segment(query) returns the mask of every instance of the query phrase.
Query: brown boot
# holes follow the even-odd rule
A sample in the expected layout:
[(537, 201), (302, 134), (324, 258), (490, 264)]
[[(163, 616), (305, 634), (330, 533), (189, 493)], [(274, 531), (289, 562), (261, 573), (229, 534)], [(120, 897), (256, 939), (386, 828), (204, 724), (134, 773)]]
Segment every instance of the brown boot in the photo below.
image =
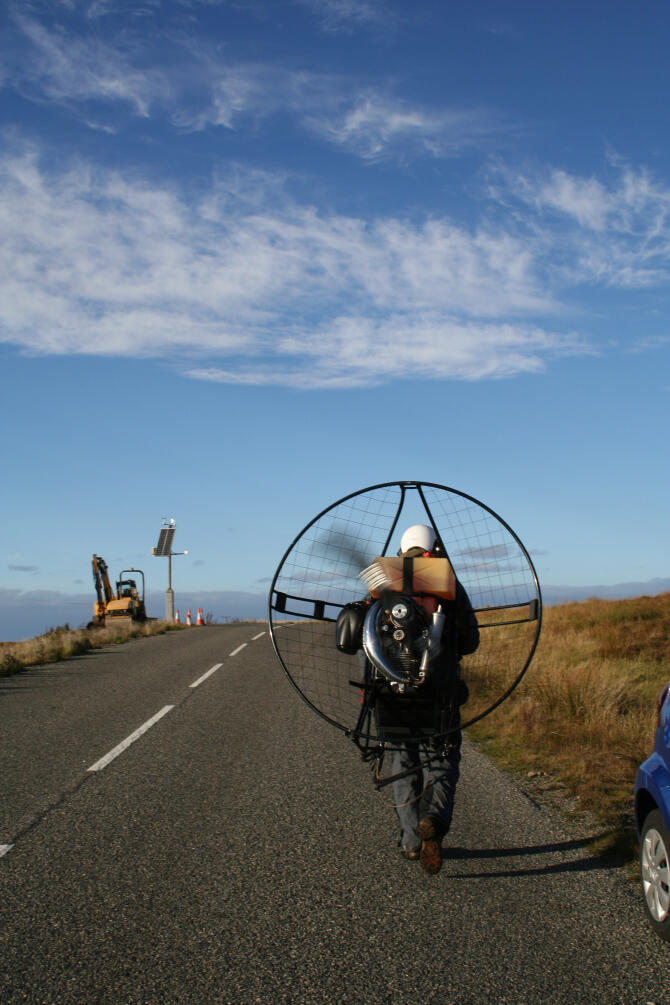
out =
[(426, 816), (421, 819), (418, 826), (418, 835), (421, 839), (420, 861), (423, 868), (428, 874), (435, 875), (440, 871), (442, 865), (441, 834), (432, 817)]

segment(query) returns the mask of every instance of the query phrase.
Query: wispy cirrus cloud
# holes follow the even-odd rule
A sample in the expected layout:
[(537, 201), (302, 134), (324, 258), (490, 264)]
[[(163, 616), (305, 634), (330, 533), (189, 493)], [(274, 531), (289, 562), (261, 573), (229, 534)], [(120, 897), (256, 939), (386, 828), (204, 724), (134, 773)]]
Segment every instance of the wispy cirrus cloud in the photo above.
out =
[[(297, 6), (309, 10), (326, 30), (345, 30), (367, 24), (373, 25), (386, 24), (395, 19), (388, 0), (287, 0)], [(144, 0), (139, 4), (134, 0), (60, 0), (67, 7), (78, 7), (87, 18), (94, 19), (121, 12), (138, 16), (150, 14), (166, 7), (165, 0)], [(180, 7), (195, 9), (202, 7), (241, 8), (262, 17), (268, 7), (266, 0), (179, 0)]]
[(443, 157), (459, 154), (468, 149), (489, 147), (506, 132), (506, 128), (485, 109), (477, 108), (464, 109), (450, 108), (427, 109), (372, 88), (367, 88), (352, 95), (349, 100), (339, 102), (337, 107), (326, 110), (306, 111), (303, 124), (334, 145), (347, 149), (367, 160), (376, 160), (393, 156), (407, 158), (421, 154)]
[[(2, 339), (36, 352), (106, 354), (173, 358), (185, 349), (208, 364), (190, 371), (196, 377), (244, 382), (303, 385), (307, 371), (323, 386), (346, 386), (403, 376), (452, 376), (474, 379), (540, 368), (544, 354), (564, 349), (564, 341), (534, 325), (501, 323), (499, 319), (552, 313), (555, 304), (538, 288), (528, 247), (508, 235), (477, 231), (471, 234), (445, 219), (415, 224), (400, 220), (367, 221), (335, 214), (327, 216), (287, 200), (283, 208), (264, 204), (241, 201), (224, 186), (218, 198), (211, 192), (197, 204), (187, 202), (179, 192), (153, 188), (79, 163), (59, 175), (45, 172), (35, 151), (24, 151), (0, 163), (0, 217), (6, 241), (0, 259), (0, 330)], [(371, 377), (369, 356), (381, 357)], [(218, 359), (227, 359), (224, 369), (212, 364)]]
[[(415, 221), (391, 217), (369, 219), (322, 212), (288, 198), (275, 179), (259, 174), (246, 187), (241, 177), (221, 178), (194, 201), (178, 189), (154, 186), (79, 162), (57, 172), (46, 168), (38, 150), (24, 147), (0, 159), (0, 222), (5, 240), (0, 254), (0, 339), (32, 352), (152, 357), (174, 364), (186, 355), (192, 362), (186, 373), (196, 379), (254, 385), (358, 387), (405, 378), (479, 380), (541, 371), (556, 354), (589, 352), (588, 340), (565, 328), (564, 294), (577, 295), (580, 283), (626, 284), (634, 274), (640, 286), (670, 279), (670, 263), (661, 248), (670, 238), (657, 223), (667, 199), (666, 190), (629, 177), (603, 194), (610, 208), (595, 225), (568, 201), (558, 210), (544, 183), (537, 181), (533, 200), (528, 178), (505, 195), (515, 206), (509, 217), (462, 227), (445, 217)], [(571, 242), (572, 255), (609, 255), (609, 271), (570, 275), (553, 267), (556, 242)], [(630, 193), (646, 185), (647, 196), (638, 202)], [(656, 256), (649, 261), (646, 250), (656, 243)], [(555, 215), (571, 219), (568, 231)], [(527, 208), (520, 228), (520, 205)], [(620, 224), (627, 205), (627, 228)]]
[(388, 0), (296, 0), (299, 5), (310, 10), (320, 22), (324, 30), (335, 32), (344, 32), (356, 30), (362, 26), (381, 27), (388, 28), (396, 19), (392, 10), (389, 5)]
[(580, 177), (558, 169), (528, 175), (505, 171), (504, 188), (534, 211), (535, 224), (551, 234), (569, 250), (572, 262), (563, 266), (571, 271), (574, 281), (601, 283), (620, 288), (642, 288), (666, 282), (670, 267), (670, 189), (652, 178), (648, 171), (623, 165), (619, 168), (609, 184), (597, 178)]
[(261, 386), (286, 386), (299, 389), (310, 388), (335, 389), (376, 386), (400, 379), (408, 380), (445, 379), (466, 380), (495, 379), (542, 371), (548, 358), (558, 354), (585, 351), (578, 340), (526, 325), (467, 323), (440, 314), (417, 317), (399, 315), (378, 321), (349, 315), (340, 316), (330, 325), (278, 339), (269, 351), (251, 365), (243, 363), (234, 369), (216, 366), (194, 367), (186, 372), (191, 377), (214, 382)]
[(279, 113), (288, 114), (302, 131), (368, 161), (397, 157), (406, 160), (417, 156), (450, 157), (471, 149), (490, 149), (513, 131), (512, 127), (484, 108), (426, 108), (395, 95), (390, 85), (360, 87), (356, 80), (329, 75), (292, 71), (266, 65), (240, 64), (227, 66), (209, 65), (209, 99), (197, 107), (183, 107), (173, 118), (182, 127), (201, 130), (213, 125), (240, 130), (249, 124)]
[[(280, 115), (289, 117), (303, 133), (368, 161), (397, 157), (407, 160), (417, 156), (446, 157), (476, 148), (488, 149), (511, 131), (501, 116), (483, 108), (438, 106), (429, 109), (396, 95), (393, 81), (361, 83), (357, 77), (304, 71), (266, 63), (241, 62), (185, 32), (175, 32), (168, 49), (154, 46), (153, 33), (140, 31), (137, 24), (109, 38), (78, 23), (76, 30), (15, 13), (13, 20), (16, 46), (7, 46), (4, 86), (12, 86), (31, 101), (66, 106), (91, 127), (113, 131), (124, 127), (124, 118), (113, 118), (113, 109), (129, 109), (137, 117), (159, 116), (174, 129), (193, 131), (220, 128), (240, 131), (257, 129), (259, 123)], [(356, 10), (361, 18), (368, 5), (347, 2), (320, 5), (353, 16)], [(89, 17), (99, 21), (107, 11), (102, 9)]]
[[(208, 61), (205, 55), (206, 66), (200, 72), (202, 86), (198, 101), (191, 101), (173, 109), (172, 116), (175, 123), (181, 127), (192, 130), (202, 130), (212, 126), (220, 126), (230, 129), (242, 129), (252, 122), (271, 116), (284, 109), (294, 112), (301, 103), (300, 96), (309, 86), (306, 76), (263, 64), (221, 64), (220, 60)], [(310, 101), (316, 101), (315, 89), (318, 85), (315, 77), (310, 90)]]
[(158, 68), (141, 66), (137, 49), (132, 45), (113, 44), (91, 34), (72, 33), (59, 26), (46, 27), (42, 22), (22, 14), (15, 14), (14, 23), (27, 46), (6, 60), (12, 67), (6, 79), (31, 100), (80, 105), (91, 100), (122, 103), (130, 106), (137, 116), (147, 117), (154, 101), (168, 101), (172, 91), (168, 76)]

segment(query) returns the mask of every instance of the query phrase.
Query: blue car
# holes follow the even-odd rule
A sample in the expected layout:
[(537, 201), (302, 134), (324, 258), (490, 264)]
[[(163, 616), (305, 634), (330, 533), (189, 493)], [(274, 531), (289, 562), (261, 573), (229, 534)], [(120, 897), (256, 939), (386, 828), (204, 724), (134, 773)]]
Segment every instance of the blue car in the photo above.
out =
[(659, 697), (654, 749), (649, 758), (641, 764), (637, 771), (634, 794), (635, 823), (639, 840), (640, 868), (645, 910), (652, 927), (661, 938), (670, 942), (670, 685), (668, 683)]

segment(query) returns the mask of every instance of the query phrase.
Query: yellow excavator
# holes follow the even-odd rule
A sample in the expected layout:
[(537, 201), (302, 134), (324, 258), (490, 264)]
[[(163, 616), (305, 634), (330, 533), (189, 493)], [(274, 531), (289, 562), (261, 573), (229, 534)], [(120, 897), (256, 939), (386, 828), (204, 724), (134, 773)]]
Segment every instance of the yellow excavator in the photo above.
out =
[[(93, 579), (97, 599), (94, 605), (94, 616), (92, 621), (88, 623), (87, 628), (102, 626), (110, 622), (114, 624), (145, 621), (147, 617), (144, 598), (145, 592), (144, 574), (142, 570), (131, 569), (122, 571), (114, 593), (110, 583), (107, 564), (103, 558), (93, 554), (92, 559)], [(141, 591), (136, 584), (141, 576)]]

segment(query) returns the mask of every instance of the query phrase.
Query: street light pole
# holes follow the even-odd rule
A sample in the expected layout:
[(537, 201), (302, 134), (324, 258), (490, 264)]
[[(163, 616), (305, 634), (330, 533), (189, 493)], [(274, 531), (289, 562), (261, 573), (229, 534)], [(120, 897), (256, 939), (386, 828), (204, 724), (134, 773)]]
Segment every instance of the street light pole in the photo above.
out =
[(166, 591), (166, 609), (165, 618), (168, 623), (174, 623), (174, 592), (172, 588), (171, 573), (171, 562), (172, 554), (171, 550), (168, 554), (168, 588)]
[(166, 592), (166, 620), (170, 623), (174, 622), (174, 592), (172, 588), (171, 571), (171, 560), (174, 555), (188, 555), (188, 549), (183, 552), (174, 552), (170, 551), (167, 556), (168, 558), (168, 588)]
[(171, 560), (173, 555), (185, 555), (189, 553), (186, 551), (177, 553), (172, 551), (172, 542), (176, 528), (175, 521), (164, 518), (159, 536), (158, 543), (151, 551), (154, 556), (168, 558), (168, 588), (166, 592), (165, 618), (168, 623), (174, 623), (174, 592), (172, 588), (172, 573)]

